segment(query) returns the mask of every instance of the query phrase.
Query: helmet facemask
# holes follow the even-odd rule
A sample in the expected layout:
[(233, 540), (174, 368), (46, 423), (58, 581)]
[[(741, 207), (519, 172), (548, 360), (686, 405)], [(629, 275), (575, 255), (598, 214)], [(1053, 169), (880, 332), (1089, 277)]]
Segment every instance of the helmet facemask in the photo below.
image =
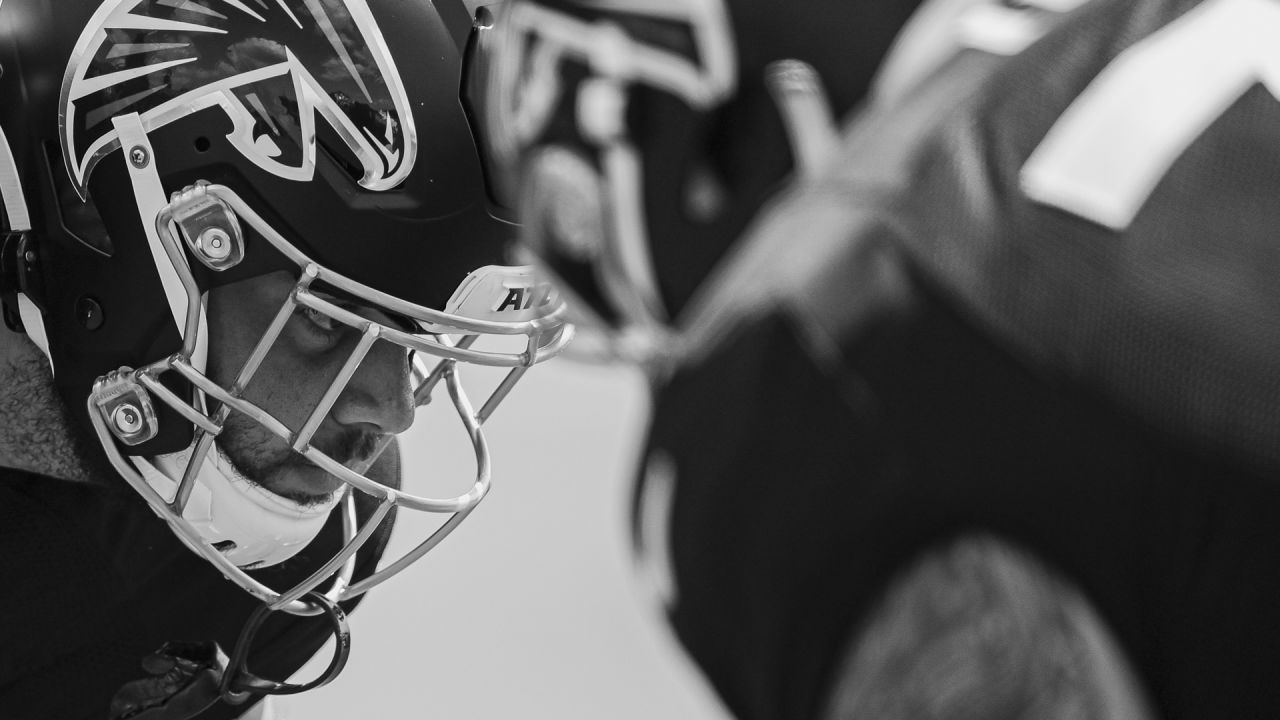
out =
[[(324, 593), (333, 602), (354, 598), (403, 569), (443, 540), (476, 506), (490, 488), (490, 457), (481, 426), (529, 367), (560, 352), (570, 336), (561, 305), (527, 267), (490, 266), (471, 273), (442, 311), (416, 305), (354, 281), (311, 260), (228, 186), (199, 184), (173, 194), (167, 204), (145, 202), (146, 189), (158, 185), (153, 162), (129, 163), (142, 217), (157, 206), (145, 228), (163, 250), (170, 271), (182, 289), (181, 302), (171, 303), (183, 318), (182, 349), (138, 368), (123, 368), (99, 379), (88, 401), (91, 421), (113, 465), (184, 541), (239, 585), (275, 609), (315, 612), (302, 598), (336, 573), (338, 578)], [(317, 434), (368, 357), (378, 349), (412, 359), (413, 406), (424, 404), (443, 388), (469, 438), (476, 461), (476, 474), (466, 491), (451, 497), (428, 497), (376, 481), (366, 473), (392, 435), (380, 434), (374, 446), (338, 458), (316, 442)], [(188, 259), (195, 258), (217, 273), (231, 269), (244, 253), (245, 227), (297, 269), (274, 313), (238, 368), (216, 381), (205, 368), (208, 298), (197, 283)], [(303, 417), (286, 421), (245, 395), (300, 311), (353, 337), (337, 369)], [(244, 477), (214, 442), (229, 424), (248, 425), (341, 484), (328, 500), (297, 502), (266, 491), (255, 479)], [(409, 552), (355, 584), (350, 584), (355, 555), (393, 508), (448, 515), (448, 520)], [(306, 545), (336, 503), (343, 504), (346, 543), (342, 550), (294, 588), (269, 589), (244, 571), (271, 562), (279, 562)], [(125, 448), (146, 442), (156, 431), (157, 402), (173, 410), (197, 428), (191, 446), (178, 456), (134, 459)], [(506, 369), (505, 377), (477, 409), (462, 386), (460, 365), (468, 363)], [(477, 350), (477, 340), (495, 336), (520, 338), (519, 351)], [(152, 154), (145, 134), (123, 127), (128, 148), (142, 161)], [(377, 508), (363, 524), (356, 521), (354, 493), (366, 494)], [(190, 402), (171, 390), (165, 376), (179, 378), (196, 390)], [(210, 509), (251, 515), (256, 521), (210, 517)], [(225, 535), (228, 527), (266, 535), (239, 540)], [(166, 469), (170, 483), (158, 480)]]

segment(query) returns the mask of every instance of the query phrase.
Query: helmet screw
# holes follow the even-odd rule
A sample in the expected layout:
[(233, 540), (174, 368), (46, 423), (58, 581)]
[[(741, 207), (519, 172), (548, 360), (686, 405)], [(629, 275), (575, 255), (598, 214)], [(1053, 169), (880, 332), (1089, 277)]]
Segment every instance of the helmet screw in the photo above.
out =
[(91, 331), (99, 329), (103, 325), (104, 317), (102, 309), (99, 303), (92, 298), (86, 296), (81, 298), (76, 302), (75, 313), (76, 317), (80, 324), (86, 329)]
[(112, 414), (112, 419), (115, 426), (123, 435), (134, 435), (143, 429), (143, 417), (141, 411), (134, 405), (130, 403), (122, 403), (116, 407)]
[(201, 253), (211, 260), (217, 261), (226, 259), (230, 255), (232, 248), (231, 239), (227, 232), (218, 227), (208, 227), (198, 237), (195, 244)]
[(141, 169), (147, 167), (149, 160), (149, 153), (143, 146), (135, 146), (129, 150), (130, 161), (134, 167)]

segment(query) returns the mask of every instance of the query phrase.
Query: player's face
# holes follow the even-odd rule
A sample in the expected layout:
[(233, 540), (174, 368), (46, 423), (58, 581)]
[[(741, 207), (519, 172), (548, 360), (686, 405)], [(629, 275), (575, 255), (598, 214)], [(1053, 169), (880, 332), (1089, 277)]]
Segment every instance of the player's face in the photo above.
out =
[[(299, 432), (345, 363), (361, 334), (357, 331), (299, 305), (243, 392), (244, 399), (269, 413), (293, 432)], [(368, 461), (385, 436), (402, 432), (412, 423), (414, 410), (408, 351), (399, 345), (376, 341), (319, 426), (310, 444), (349, 467)], [(280, 272), (219, 287), (208, 293), (209, 376), (223, 387), (230, 387), (296, 283), (288, 273)], [(217, 443), (242, 474), (274, 493), (304, 504), (324, 502), (343, 483), (293, 451), (287, 441), (243, 414), (232, 412), (227, 418)], [(363, 317), (394, 325), (390, 319), (376, 310), (350, 303), (334, 302)]]

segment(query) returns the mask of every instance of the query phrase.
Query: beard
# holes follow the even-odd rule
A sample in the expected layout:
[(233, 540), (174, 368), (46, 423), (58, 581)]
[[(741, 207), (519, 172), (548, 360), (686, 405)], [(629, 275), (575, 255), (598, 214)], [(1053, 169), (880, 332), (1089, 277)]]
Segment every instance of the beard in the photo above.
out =
[[(315, 506), (329, 501), (332, 492), (286, 486), (288, 477), (301, 473), (323, 472), (319, 467), (291, 448), (287, 442), (246, 416), (233, 411), (224, 422), (217, 444), (222, 453), (245, 479), (273, 493), (304, 506)], [(378, 434), (352, 429), (322, 438), (316, 438), (311, 445), (335, 461), (348, 467), (371, 458), (378, 448), (379, 438)], [(338, 480), (332, 475), (325, 473), (326, 477)]]

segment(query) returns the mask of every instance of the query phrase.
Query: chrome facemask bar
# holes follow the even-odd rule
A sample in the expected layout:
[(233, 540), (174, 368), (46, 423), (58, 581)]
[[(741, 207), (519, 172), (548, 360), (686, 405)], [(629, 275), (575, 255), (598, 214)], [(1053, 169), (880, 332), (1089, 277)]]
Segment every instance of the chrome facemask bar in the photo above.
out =
[[(124, 368), (100, 379), (87, 400), (97, 435), (116, 469), (161, 514), (180, 537), (236, 583), (274, 609), (302, 615), (318, 614), (324, 609), (303, 597), (338, 572), (325, 597), (333, 603), (351, 599), (392, 577), (439, 544), (471, 512), (490, 489), (490, 454), (481, 426), (530, 366), (559, 354), (572, 337), (572, 327), (564, 323), (564, 303), (550, 303), (536, 318), (513, 323), (470, 318), (409, 303), (368, 287), (318, 265), (281, 236), (228, 187), (199, 184), (176, 194), (154, 217), (156, 233), (175, 269), (187, 296), (184, 341), (179, 353), (137, 369)], [(257, 581), (227, 559), (181, 516), (200, 470), (231, 411), (240, 413), (286, 442), (296, 452), (346, 484), (343, 501), (344, 546), (341, 551), (294, 588), (279, 593)], [(425, 405), (442, 382), (469, 438), (476, 462), (476, 477), (467, 491), (451, 498), (424, 497), (378, 483), (364, 474), (373, 460), (350, 468), (310, 444), (312, 437), (375, 342), (385, 340), (420, 354), (439, 358), (433, 369), (415, 363), (415, 404)], [(200, 290), (190, 271), (180, 235), (186, 238), (193, 254), (199, 257), (198, 237), (211, 235), (178, 232), (176, 220), (191, 203), (218, 201), (301, 269), (298, 280), (230, 387), (224, 388), (208, 378), (191, 362), (202, 326), (203, 304)], [(263, 409), (243, 398), (244, 391), (298, 307), (316, 311), (359, 332), (359, 338), (343, 366), (296, 433)], [(129, 431), (155, 420), (149, 397), (157, 398), (196, 426), (195, 449), (172, 501), (162, 497), (120, 451), (117, 441), (136, 444), (150, 438), (145, 433), (130, 437)], [(396, 507), (451, 516), (408, 553), (352, 585), (356, 552), (371, 539), (380, 523)], [(364, 304), (420, 322), (439, 334), (414, 334), (355, 314), (311, 292), (317, 280), (338, 289)], [(511, 368), (477, 413), (462, 386), (458, 363)], [(159, 379), (167, 371), (179, 375), (220, 407), (211, 415), (175, 395)], [(524, 335), (528, 340), (522, 352), (494, 352), (473, 349), (474, 342), (483, 335)], [(358, 524), (353, 492), (363, 492), (378, 503), (370, 518)], [(234, 240), (239, 228), (223, 228), (222, 240)]]

